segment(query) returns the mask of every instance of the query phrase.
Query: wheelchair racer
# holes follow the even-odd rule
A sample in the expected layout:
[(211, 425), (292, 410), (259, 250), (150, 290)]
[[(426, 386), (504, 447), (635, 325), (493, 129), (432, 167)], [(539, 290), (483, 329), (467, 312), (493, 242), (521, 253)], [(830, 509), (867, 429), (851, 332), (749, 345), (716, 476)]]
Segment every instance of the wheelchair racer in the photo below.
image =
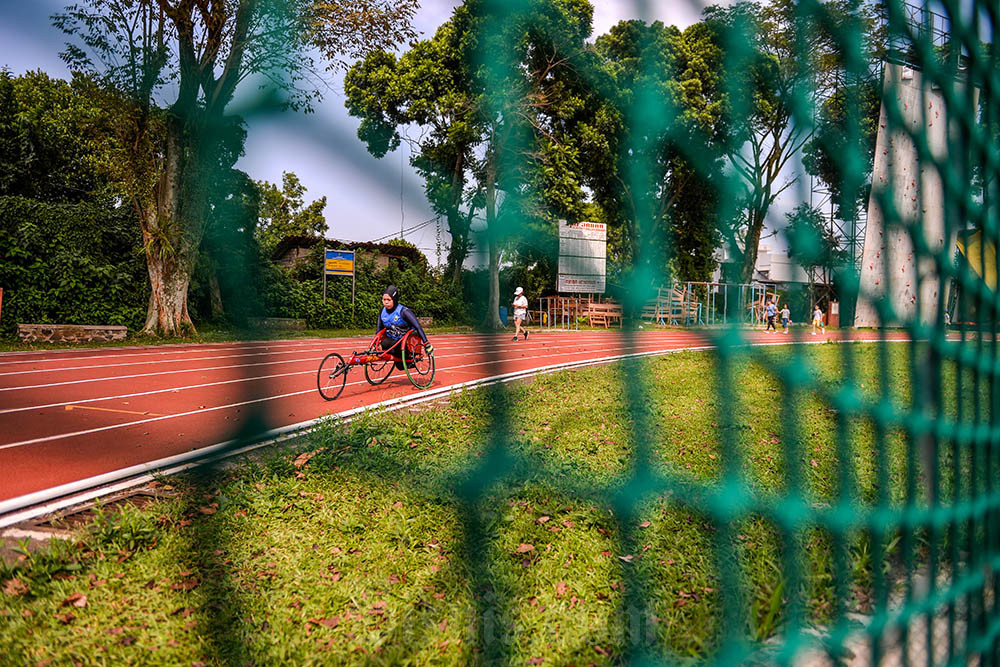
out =
[(432, 353), (434, 348), (429, 342), (416, 316), (410, 309), (399, 303), (398, 290), (394, 285), (388, 285), (382, 295), (382, 303), (383, 307), (378, 318), (376, 333), (385, 332), (380, 344), (383, 351), (390, 351), (395, 360), (395, 367), (399, 370), (403, 370), (400, 341), (410, 330), (414, 330), (423, 342), (427, 353)]

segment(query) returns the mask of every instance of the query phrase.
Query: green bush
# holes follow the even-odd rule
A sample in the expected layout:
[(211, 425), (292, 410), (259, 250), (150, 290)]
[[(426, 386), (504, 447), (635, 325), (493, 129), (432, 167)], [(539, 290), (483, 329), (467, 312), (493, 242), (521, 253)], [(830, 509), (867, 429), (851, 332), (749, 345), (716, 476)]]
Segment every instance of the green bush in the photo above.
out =
[(49, 203), (21, 197), (0, 197), (0, 285), (4, 290), (0, 327), (0, 332), (8, 335), (14, 332), (18, 323), (123, 324), (133, 331), (143, 325), (149, 296), (148, 278), (141, 250), (141, 238), (134, 211), (128, 206), (116, 206), (110, 201), (78, 203)]
[(352, 310), (352, 282), (350, 277), (328, 277), (326, 288), (327, 300), (323, 302), (322, 246), (316, 245), (306, 259), (290, 270), (266, 263), (261, 272), (260, 292), (264, 310), (269, 316), (305, 319), (310, 328), (374, 327), (381, 307), (381, 293), (388, 284), (395, 284), (400, 292), (401, 302), (421, 317), (433, 317), (436, 323), (461, 323), (468, 319), (463, 299), (428, 268), (426, 262), (408, 263), (392, 260), (386, 268), (378, 269), (372, 261), (363, 259), (358, 262), (355, 283), (354, 306)]

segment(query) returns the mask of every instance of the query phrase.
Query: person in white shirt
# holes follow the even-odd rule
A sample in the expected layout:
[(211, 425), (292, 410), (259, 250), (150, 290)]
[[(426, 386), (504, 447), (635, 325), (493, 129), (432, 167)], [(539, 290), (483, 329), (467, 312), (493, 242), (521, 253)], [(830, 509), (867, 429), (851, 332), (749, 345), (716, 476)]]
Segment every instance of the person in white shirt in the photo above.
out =
[(812, 328), (812, 335), (817, 335), (817, 329), (819, 329), (821, 333), (825, 333), (825, 326), (823, 320), (824, 313), (820, 308), (818, 304), (816, 304), (813, 311)]
[(524, 340), (527, 340), (528, 336), (527, 330), (522, 328), (522, 323), (526, 316), (528, 304), (527, 298), (524, 296), (522, 287), (517, 287), (515, 291), (515, 297), (512, 304), (515, 327), (514, 341), (518, 341), (518, 334), (523, 333)]

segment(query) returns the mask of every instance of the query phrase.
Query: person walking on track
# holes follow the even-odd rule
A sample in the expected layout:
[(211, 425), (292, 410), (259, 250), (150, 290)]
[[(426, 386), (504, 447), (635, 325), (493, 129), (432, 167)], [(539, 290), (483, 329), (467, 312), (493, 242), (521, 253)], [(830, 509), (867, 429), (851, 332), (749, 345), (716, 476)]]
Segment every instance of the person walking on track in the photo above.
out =
[(522, 333), (524, 340), (528, 340), (528, 331), (522, 327), (522, 323), (526, 316), (527, 312), (528, 302), (523, 293), (524, 291), (522, 287), (516, 287), (514, 294), (515, 296), (512, 304), (513, 308), (513, 314), (515, 326), (514, 341), (518, 341), (518, 335)]
[(825, 326), (823, 320), (824, 314), (817, 303), (814, 308), (812, 322), (812, 335), (817, 335), (817, 329), (819, 329), (821, 333), (825, 333)]
[(775, 321), (777, 313), (777, 308), (772, 298), (769, 298), (766, 304), (765, 308), (766, 324), (765, 331), (776, 332)]

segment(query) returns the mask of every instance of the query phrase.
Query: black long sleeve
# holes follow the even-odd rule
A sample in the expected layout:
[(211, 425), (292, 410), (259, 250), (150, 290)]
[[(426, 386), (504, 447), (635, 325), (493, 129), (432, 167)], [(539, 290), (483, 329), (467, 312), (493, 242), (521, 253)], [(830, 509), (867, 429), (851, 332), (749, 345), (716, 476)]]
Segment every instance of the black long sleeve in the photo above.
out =
[(421, 339), (426, 344), (428, 341), (426, 335), (421, 326), (418, 320), (410, 309), (403, 307), (401, 314), (402, 318), (414, 329), (416, 330)]

